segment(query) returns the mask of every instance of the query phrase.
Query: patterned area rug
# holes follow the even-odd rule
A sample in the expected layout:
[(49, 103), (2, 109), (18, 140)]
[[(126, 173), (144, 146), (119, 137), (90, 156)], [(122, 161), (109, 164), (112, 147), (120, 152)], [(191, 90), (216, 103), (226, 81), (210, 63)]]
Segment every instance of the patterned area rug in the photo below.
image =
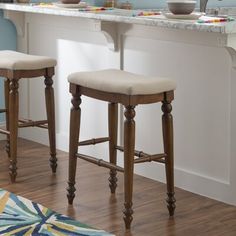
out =
[(32, 235), (59, 236), (69, 235), (74, 236), (111, 236), (113, 235), (105, 232), (106, 231), (98, 230), (94, 229), (86, 225), (72, 219), (64, 215), (55, 212), (39, 204), (33, 202), (25, 198), (16, 195), (7, 191), (0, 189), (0, 235), (11, 236), (28, 236)]

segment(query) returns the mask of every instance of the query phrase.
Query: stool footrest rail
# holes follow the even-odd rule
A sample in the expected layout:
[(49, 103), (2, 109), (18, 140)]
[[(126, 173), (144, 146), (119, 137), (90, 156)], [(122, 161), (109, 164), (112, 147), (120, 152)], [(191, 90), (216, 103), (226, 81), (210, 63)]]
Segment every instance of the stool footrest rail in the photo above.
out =
[[(151, 155), (143, 152), (144, 151), (139, 151), (135, 150), (134, 155), (139, 158), (134, 160), (135, 165), (136, 164), (139, 163), (150, 162), (154, 161), (156, 162), (165, 163), (165, 158), (168, 156), (164, 153)], [(120, 146), (116, 146), (116, 149), (120, 151), (124, 152), (124, 147)]]
[(35, 121), (26, 119), (19, 119), (19, 123), (18, 126), (19, 128), (34, 127), (44, 128), (47, 129), (48, 127), (47, 125), (48, 121), (46, 120)]
[(123, 168), (100, 159), (90, 156), (78, 153), (75, 155), (79, 158), (87, 161), (97, 165), (103, 167), (110, 169), (119, 171), (120, 172), (124, 172), (124, 169)]
[(101, 143), (108, 142), (110, 140), (109, 137), (104, 137), (100, 138), (95, 138), (79, 142), (78, 145), (79, 146), (94, 145)]
[(9, 131), (2, 129), (0, 129), (0, 133), (2, 134), (9, 135), (11, 133)]

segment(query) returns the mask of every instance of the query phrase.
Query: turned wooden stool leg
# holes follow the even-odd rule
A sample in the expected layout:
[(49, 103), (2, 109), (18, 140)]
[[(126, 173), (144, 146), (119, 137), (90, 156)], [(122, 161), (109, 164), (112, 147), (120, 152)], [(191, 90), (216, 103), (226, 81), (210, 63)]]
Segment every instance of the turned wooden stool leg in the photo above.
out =
[[(9, 81), (7, 78), (4, 82), (5, 101), (5, 107), (6, 111), (5, 115), (6, 123), (6, 130), (10, 131), (9, 130)], [(7, 137), (7, 142), (5, 148), (6, 151), (8, 155), (9, 158), (10, 156), (10, 138), (8, 134)]]
[(47, 115), (48, 125), (48, 129), (50, 148), (50, 165), (53, 173), (57, 172), (56, 171), (57, 165), (56, 151), (56, 147), (55, 120), (55, 111), (54, 94), (54, 90), (52, 86), (53, 85), (53, 81), (51, 76), (45, 76), (45, 78), (44, 82), (46, 86), (45, 91), (45, 96)]
[(165, 166), (166, 170), (167, 192), (167, 197), (166, 201), (167, 203), (167, 207), (169, 211), (169, 215), (173, 217), (175, 209), (175, 204), (176, 200), (174, 196), (174, 165), (173, 144), (173, 119), (171, 113), (172, 109), (171, 102), (170, 102), (166, 100), (161, 103), (163, 103), (162, 108), (163, 114), (162, 118), (163, 134), (164, 150), (167, 155), (168, 156), (164, 159), (166, 160)]
[[(110, 163), (115, 164), (117, 163), (117, 152), (116, 148), (117, 144), (117, 140), (118, 120), (118, 104), (114, 103), (109, 103), (108, 106), (108, 114), (109, 134), (109, 147)], [(117, 185), (117, 171), (115, 170), (110, 170), (110, 175), (109, 180), (110, 184), (109, 185), (111, 192), (111, 193), (115, 193)]]
[(80, 107), (81, 101), (80, 95), (77, 90), (77, 86), (71, 86), (71, 92), (73, 97), (71, 101), (73, 106), (72, 106), (71, 110), (70, 119), (70, 129), (69, 150), (69, 171), (68, 169), (69, 176), (67, 192), (67, 196), (69, 204), (72, 204), (74, 199), (75, 195), (76, 188), (74, 187), (75, 183), (76, 168), (77, 164), (77, 159), (76, 154), (78, 150), (78, 146), (80, 127), (80, 123), (81, 111)]
[(125, 200), (124, 204), (125, 208), (123, 212), (124, 214), (124, 219), (126, 227), (126, 229), (130, 229), (131, 223), (133, 218), (132, 216), (133, 212), (132, 207), (133, 182), (134, 157), (135, 141), (135, 122), (133, 118), (135, 117), (135, 113), (134, 106), (127, 106), (124, 114), (126, 118), (125, 122), (124, 123), (124, 188)]
[(9, 102), (9, 117), (10, 145), (10, 161), (9, 172), (11, 179), (11, 180), (14, 184), (16, 178), (17, 172), (16, 173), (17, 167), (16, 165), (17, 161), (17, 145), (18, 127), (18, 123), (19, 103), (19, 96), (18, 91), (19, 85), (18, 80), (14, 79), (13, 78), (10, 82)]

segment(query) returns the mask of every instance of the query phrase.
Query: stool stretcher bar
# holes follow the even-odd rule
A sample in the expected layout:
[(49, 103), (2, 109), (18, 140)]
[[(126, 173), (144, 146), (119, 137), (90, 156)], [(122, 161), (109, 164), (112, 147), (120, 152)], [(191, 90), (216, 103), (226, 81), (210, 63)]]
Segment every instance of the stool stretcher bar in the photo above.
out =
[[(145, 153), (144, 152), (135, 150), (134, 155), (139, 158), (134, 160), (134, 164), (146, 162), (150, 162), (154, 161), (156, 162), (165, 163), (165, 159), (167, 155), (165, 153), (157, 154), (152, 155)], [(124, 152), (124, 148), (121, 146), (116, 146), (116, 149), (120, 151)]]
[(95, 138), (79, 142), (78, 145), (79, 146), (94, 145), (105, 142), (108, 142), (109, 141), (109, 137), (104, 137), (100, 138)]
[(35, 121), (23, 119), (19, 119), (19, 123), (21, 123), (17, 126), (20, 128), (31, 127), (36, 127), (43, 128), (47, 129), (49, 127), (46, 124), (49, 122), (46, 120)]
[(154, 161), (156, 162), (165, 163), (164, 157), (165, 159), (166, 155), (167, 154), (157, 154), (148, 156), (145, 157), (141, 157), (134, 160), (134, 164), (142, 163), (146, 162), (150, 162)]
[(90, 156), (78, 153), (75, 155), (79, 158), (87, 161), (97, 165), (100, 166), (110, 169), (119, 171), (120, 172), (124, 172), (124, 169), (123, 168), (110, 163), (105, 161), (101, 159), (100, 159)]
[(0, 133), (7, 135), (11, 134), (10, 133), (9, 131), (2, 129), (0, 129)]

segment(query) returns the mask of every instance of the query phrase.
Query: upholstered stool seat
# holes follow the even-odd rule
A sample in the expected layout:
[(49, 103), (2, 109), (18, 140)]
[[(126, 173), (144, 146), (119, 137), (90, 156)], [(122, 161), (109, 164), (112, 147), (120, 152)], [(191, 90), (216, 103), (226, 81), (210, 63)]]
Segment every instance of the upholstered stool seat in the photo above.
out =
[(26, 54), (13, 51), (5, 50), (4, 51), (0, 51), (0, 69), (19, 70), (35, 70), (39, 69), (48, 68), (56, 66), (57, 63), (55, 59), (49, 58), (48, 57), (31, 55)]
[(154, 77), (149, 77), (135, 74), (119, 70), (113, 69), (98, 71), (88, 72), (79, 72), (69, 75), (68, 80), (71, 83), (76, 84), (81, 86), (106, 92), (122, 94), (131, 95), (143, 95), (161, 93), (161, 92), (174, 90), (176, 87), (176, 83), (172, 80), (164, 78)]
[[(0, 133), (7, 135), (7, 142), (6, 149), (10, 161), (9, 172), (12, 182), (15, 182), (17, 171), (17, 144), (18, 128), (33, 127), (45, 128), (48, 129), (50, 146), (50, 164), (53, 172), (56, 172), (57, 162), (56, 154), (55, 131), (55, 118), (54, 97), (54, 93), (52, 85), (53, 83), (52, 77), (54, 74), (54, 68), (57, 62), (53, 59), (48, 57), (29, 55), (13, 51), (5, 50), (7, 51), (0, 51), (0, 76), (6, 78), (4, 85), (5, 85), (5, 109), (0, 109), (0, 113), (6, 113), (6, 129), (0, 129)], [(19, 80), (23, 78), (28, 78), (41, 77), (42, 75), (45, 79), (44, 82), (46, 86), (45, 91), (45, 95), (47, 115), (47, 119), (45, 120), (34, 121), (27, 119), (18, 119), (19, 109), (19, 95), (18, 91), (19, 85)]]
[[(70, 83), (70, 92), (73, 94), (70, 123), (70, 138), (69, 161), (69, 176), (67, 194), (69, 204), (72, 204), (75, 196), (75, 181), (77, 158), (79, 158), (110, 169), (109, 185), (111, 193), (115, 193), (117, 185), (117, 171), (124, 172), (124, 204), (125, 208), (123, 212), (126, 229), (130, 229), (131, 224), (133, 217), (132, 203), (133, 185), (133, 174), (134, 164), (153, 161), (165, 164), (167, 185), (167, 205), (170, 217), (174, 215), (175, 206), (174, 185), (173, 122), (171, 112), (172, 108), (171, 103), (174, 98), (174, 91), (176, 88), (176, 83), (172, 80), (163, 78), (143, 76), (119, 70), (111, 69), (102, 71), (86, 72), (79, 72), (69, 75), (68, 80)], [(156, 103), (161, 101), (163, 114), (162, 118), (164, 153), (156, 154), (148, 154), (144, 152), (135, 150), (135, 106), (142, 104)], [(83, 141), (79, 141), (79, 137), (81, 110), (80, 108), (81, 100), (81, 95), (82, 95), (109, 102), (108, 107), (108, 127), (109, 133), (108, 137), (97, 138)], [(109, 142), (109, 162), (84, 154), (78, 153), (78, 146), (93, 145), (105, 142)], [(117, 145), (118, 121), (118, 103), (125, 105), (124, 117), (125, 115), (123, 138), (124, 142), (124, 146)], [(124, 152), (124, 168), (117, 165), (117, 150)]]

